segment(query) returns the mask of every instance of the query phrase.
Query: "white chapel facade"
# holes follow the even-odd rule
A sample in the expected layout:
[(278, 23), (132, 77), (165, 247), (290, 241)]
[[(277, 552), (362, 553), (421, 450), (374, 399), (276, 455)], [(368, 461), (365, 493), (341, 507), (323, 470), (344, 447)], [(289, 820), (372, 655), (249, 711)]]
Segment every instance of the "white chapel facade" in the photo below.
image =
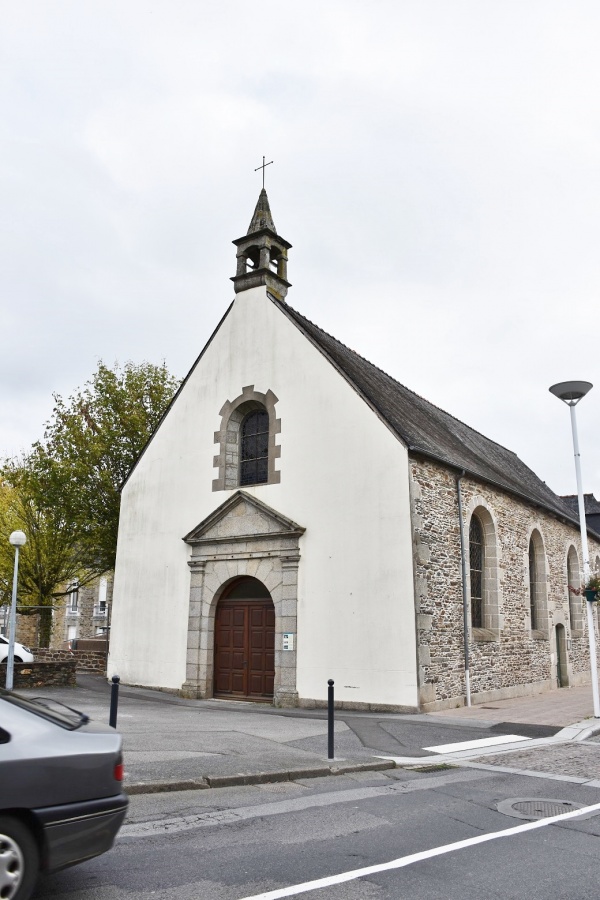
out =
[[(335, 679), (336, 701), (349, 708), (431, 709), (462, 704), (465, 694), (465, 644), (469, 649), (473, 699), (493, 699), (580, 683), (590, 676), (583, 599), (568, 588), (579, 586), (581, 551), (575, 514), (514, 455), (411, 392), (293, 310), (286, 301), (288, 243), (277, 233), (263, 188), (247, 234), (237, 241), (236, 296), (182, 385), (123, 488), (112, 611), (109, 674), (118, 673), (124, 683), (158, 687), (192, 697), (242, 698), (288, 706), (324, 704), (329, 677)], [(591, 568), (600, 567), (600, 538), (590, 531)]]

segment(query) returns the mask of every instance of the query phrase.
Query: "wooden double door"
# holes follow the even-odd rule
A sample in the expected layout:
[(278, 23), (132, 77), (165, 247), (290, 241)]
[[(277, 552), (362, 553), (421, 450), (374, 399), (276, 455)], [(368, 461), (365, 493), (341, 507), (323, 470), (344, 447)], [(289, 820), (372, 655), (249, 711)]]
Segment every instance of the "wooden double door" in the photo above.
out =
[(272, 599), (248, 598), (222, 599), (217, 606), (215, 631), (214, 695), (219, 697), (240, 698), (267, 701), (273, 698), (274, 675), (275, 612)]

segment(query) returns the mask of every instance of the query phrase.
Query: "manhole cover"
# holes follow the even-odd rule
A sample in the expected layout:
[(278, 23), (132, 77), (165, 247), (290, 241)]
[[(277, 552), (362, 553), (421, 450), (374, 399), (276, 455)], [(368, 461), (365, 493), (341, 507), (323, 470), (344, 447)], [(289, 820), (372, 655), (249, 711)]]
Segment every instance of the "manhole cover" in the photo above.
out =
[(546, 818), (574, 811), (582, 808), (582, 804), (555, 799), (537, 798), (511, 798), (498, 803), (498, 811), (506, 815), (527, 820), (533, 820)]

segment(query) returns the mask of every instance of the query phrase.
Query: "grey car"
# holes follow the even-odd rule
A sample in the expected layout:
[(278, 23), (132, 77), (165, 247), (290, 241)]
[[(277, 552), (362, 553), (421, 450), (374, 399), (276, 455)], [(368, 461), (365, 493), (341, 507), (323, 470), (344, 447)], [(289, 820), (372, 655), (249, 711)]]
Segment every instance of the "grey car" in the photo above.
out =
[(110, 727), (91, 723), (87, 716), (55, 701), (42, 698), (31, 699), (0, 689), (0, 899), (5, 900), (28, 900), (41, 872), (52, 872), (83, 861), (109, 850), (126, 814), (128, 799), (122, 791), (123, 766), (121, 736)]

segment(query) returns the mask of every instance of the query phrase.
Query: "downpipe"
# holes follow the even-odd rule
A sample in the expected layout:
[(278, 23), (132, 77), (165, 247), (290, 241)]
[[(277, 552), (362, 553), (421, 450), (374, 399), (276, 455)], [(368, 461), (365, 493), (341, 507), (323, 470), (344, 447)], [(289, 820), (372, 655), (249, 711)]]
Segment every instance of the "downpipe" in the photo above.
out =
[(466, 556), (461, 485), (461, 481), (466, 473), (464, 469), (456, 478), (459, 521), (459, 528), (461, 559), (462, 585), (463, 611), (463, 634), (464, 656), (465, 694), (467, 707), (471, 707), (470, 668), (469, 639), (469, 607), (467, 591), (467, 573)]

